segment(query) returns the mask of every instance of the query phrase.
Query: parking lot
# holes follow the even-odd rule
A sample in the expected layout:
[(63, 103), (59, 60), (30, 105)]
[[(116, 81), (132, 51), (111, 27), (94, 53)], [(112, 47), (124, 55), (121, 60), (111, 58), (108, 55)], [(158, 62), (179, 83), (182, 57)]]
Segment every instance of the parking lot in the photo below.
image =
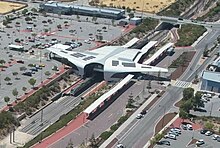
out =
[(220, 100), (219, 95), (215, 95), (210, 97), (205, 97), (201, 99), (204, 100), (204, 106), (205, 104), (204, 108), (200, 108), (200, 110), (195, 111), (191, 111), (190, 113), (197, 116), (211, 116), (209, 115), (216, 117), (220, 117)]
[[(49, 71), (50, 75), (54, 74), (56, 71), (52, 70), (53, 66), (60, 67), (62, 64), (54, 60), (48, 60), (48, 51), (45, 49), (56, 43), (60, 43), (64, 44), (66, 42), (79, 43), (80, 41), (80, 46), (74, 47), (72, 49), (73, 51), (84, 50), (88, 50), (95, 47), (100, 44), (97, 41), (97, 35), (102, 36), (102, 40), (106, 41), (110, 41), (120, 36), (123, 32), (123, 28), (115, 26), (110, 25), (106, 25), (98, 23), (76, 20), (68, 18), (68, 19), (60, 18), (49, 16), (45, 17), (41, 15), (35, 14), (34, 15), (22, 16), (13, 20), (8, 24), (9, 28), (1, 28), (0, 37), (1, 52), (1, 56), (0, 60), (4, 60), (6, 63), (1, 65), (11, 65), (2, 70), (0, 74), (0, 80), (1, 84), (0, 91), (0, 107), (7, 105), (3, 98), (6, 96), (10, 97), (10, 102), (13, 102), (16, 98), (11, 92), (16, 88), (18, 91), (18, 97), (26, 92), (21, 88), (26, 87), (28, 92), (32, 87), (28, 82), (29, 79), (32, 78), (36, 79), (36, 85), (37, 85), (49, 77), (45, 75), (45, 71)], [(9, 50), (8, 45), (10, 44), (19, 45), (25, 47), (23, 48), (29, 52), (24, 52)], [(30, 64), (43, 65), (42, 70), (35, 71), (31, 70)], [(26, 72), (31, 72), (33, 76), (26, 76), (22, 74)], [(6, 76), (10, 78), (10, 81), (5, 81)], [(21, 67), (25, 67), (26, 70), (21, 71)], [(25, 63), (17, 63), (17, 61), (21, 61)], [(13, 75), (14, 72), (17, 72), (17, 74)]]
[(183, 148), (187, 147), (192, 148), (196, 147), (196, 146), (195, 142), (194, 144), (187, 145), (192, 141), (190, 140), (194, 139), (198, 140), (203, 139), (205, 143), (198, 147), (209, 148), (218, 148), (220, 144), (217, 140), (214, 140), (212, 139), (213, 135), (209, 136), (207, 136), (203, 134), (201, 134), (199, 130), (180, 130), (182, 131), (180, 135), (178, 136), (177, 136), (176, 140), (168, 139), (164, 139), (164, 138), (161, 140), (166, 140), (170, 142), (170, 146), (164, 145), (156, 145), (155, 148), (170, 148), (168, 147), (177, 148)]

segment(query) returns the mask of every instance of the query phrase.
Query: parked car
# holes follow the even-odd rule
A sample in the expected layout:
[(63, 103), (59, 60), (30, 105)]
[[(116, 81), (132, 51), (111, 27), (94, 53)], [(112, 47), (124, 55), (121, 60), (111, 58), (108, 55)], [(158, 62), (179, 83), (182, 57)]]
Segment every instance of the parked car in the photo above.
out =
[(22, 60), (18, 60), (17, 63), (25, 64), (24, 63), (24, 61)]
[(177, 128), (171, 128), (170, 131), (175, 132), (179, 134), (181, 134), (181, 130)]
[(176, 140), (176, 135), (171, 134), (167, 134), (163, 137), (166, 139), (167, 138), (171, 139)]
[(21, 75), (29, 76), (32, 76), (32, 72), (25, 72)]
[(217, 141), (220, 142), (220, 137), (219, 138), (218, 136)]
[(220, 138), (220, 136), (215, 134), (214, 134), (212, 138), (214, 140), (218, 140), (216, 139)]
[(208, 130), (203, 129), (201, 130), (200, 131), (201, 134), (205, 134)]
[(187, 130), (187, 126), (183, 124), (182, 123), (181, 127), (183, 130)]
[(169, 131), (168, 134), (173, 134), (171, 135), (179, 136), (179, 134), (177, 132), (173, 131)]
[(213, 133), (210, 131), (208, 131), (204, 134), (207, 136), (211, 136)]
[(140, 119), (144, 116), (142, 114), (137, 114), (136, 119)]
[(38, 69), (35, 67), (30, 69), (31, 71), (38, 72)]
[(84, 43), (90, 44), (92, 43), (88, 40), (84, 40)]
[(199, 146), (205, 144), (204, 140), (203, 139), (199, 139), (201, 140), (196, 141), (196, 145)]
[(166, 145), (170, 146), (170, 142), (166, 140), (162, 140), (158, 142), (155, 144), (162, 145)]
[(192, 125), (190, 124), (188, 124), (186, 125), (188, 130), (193, 130)]
[(89, 41), (95, 41), (95, 38), (93, 37), (89, 37)]

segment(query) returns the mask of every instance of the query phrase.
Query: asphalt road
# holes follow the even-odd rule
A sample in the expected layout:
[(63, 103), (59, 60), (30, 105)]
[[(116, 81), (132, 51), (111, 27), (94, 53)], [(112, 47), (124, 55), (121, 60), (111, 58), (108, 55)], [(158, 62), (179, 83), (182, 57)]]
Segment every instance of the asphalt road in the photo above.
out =
[[(183, 90), (183, 88), (175, 87), (171, 86), (159, 101), (152, 107), (150, 112), (134, 127), (128, 132), (124, 135), (124, 134), (120, 135), (117, 137), (120, 143), (122, 143), (127, 147), (132, 147), (139, 148), (143, 147), (152, 136), (154, 132), (154, 127), (157, 122), (162, 115), (164, 114), (164, 109), (166, 113), (167, 112), (172, 108), (173, 108), (173, 104), (179, 99)], [(181, 80), (190, 81), (195, 77), (195, 73), (201, 72), (210, 61), (211, 61), (213, 57), (208, 59), (202, 66), (197, 67), (197, 65), (198, 61), (202, 54), (206, 44), (212, 44), (215, 40), (217, 37), (219, 33), (219, 31), (212, 31), (211, 33), (207, 34), (207, 35), (203, 40), (199, 42), (199, 44), (195, 47), (198, 51), (194, 57), (192, 64), (188, 67)]]
[[(44, 129), (50, 125), (56, 122), (60, 117), (61, 116), (69, 112), (70, 111), (81, 102), (81, 96), (89, 90), (89, 88), (84, 93), (76, 97), (70, 96), (66, 96), (61, 98), (56, 101), (53, 102), (45, 108), (43, 110), (43, 119), (41, 122), (41, 117), (42, 111), (40, 111), (36, 114), (30, 118), (22, 122), (22, 128), (20, 131), (33, 135), (37, 135), (38, 134)], [(91, 88), (95, 86), (95, 83), (94, 85), (90, 87)], [(43, 125), (42, 123), (43, 121)]]

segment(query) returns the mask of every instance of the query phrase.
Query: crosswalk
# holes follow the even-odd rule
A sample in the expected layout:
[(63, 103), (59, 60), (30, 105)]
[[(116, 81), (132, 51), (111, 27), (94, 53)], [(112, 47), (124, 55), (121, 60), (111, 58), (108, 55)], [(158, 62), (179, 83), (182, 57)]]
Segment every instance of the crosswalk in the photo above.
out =
[(186, 88), (190, 87), (192, 83), (190, 82), (183, 81), (177, 80), (174, 84), (173, 86), (178, 87)]

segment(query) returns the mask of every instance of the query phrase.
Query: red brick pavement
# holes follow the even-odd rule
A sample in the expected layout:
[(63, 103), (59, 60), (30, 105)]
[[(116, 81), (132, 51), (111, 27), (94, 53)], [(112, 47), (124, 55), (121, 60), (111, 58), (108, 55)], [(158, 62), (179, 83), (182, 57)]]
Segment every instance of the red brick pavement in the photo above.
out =
[(34, 144), (34, 148), (46, 148), (50, 146), (55, 143), (61, 139), (74, 131), (80, 127), (88, 121), (86, 118), (86, 115), (83, 113), (81, 113), (76, 119), (72, 120), (69, 124), (52, 135), (48, 137), (40, 143), (39, 143), (35, 145)]
[(172, 127), (180, 127), (180, 126), (182, 122), (186, 122), (191, 124), (194, 130), (198, 130), (202, 128), (202, 126), (200, 124), (191, 122), (191, 121), (187, 119), (177, 118), (173, 123), (171, 126)]

